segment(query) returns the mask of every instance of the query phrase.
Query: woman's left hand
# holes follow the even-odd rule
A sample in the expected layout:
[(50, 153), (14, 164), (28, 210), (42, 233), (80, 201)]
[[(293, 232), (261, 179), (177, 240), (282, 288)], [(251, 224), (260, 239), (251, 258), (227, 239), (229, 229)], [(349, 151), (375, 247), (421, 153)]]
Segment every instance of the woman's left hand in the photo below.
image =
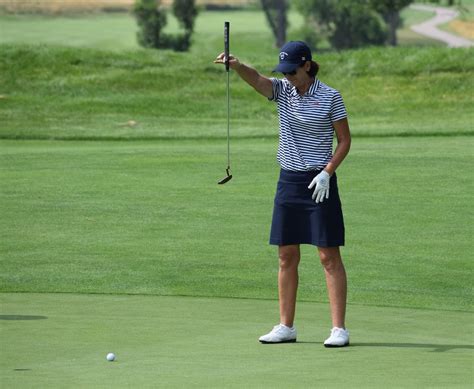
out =
[(312, 198), (317, 203), (323, 202), (324, 198), (329, 199), (330, 180), (330, 176), (324, 169), (314, 178), (308, 187), (308, 189), (312, 189), (315, 185), (315, 189), (313, 193)]

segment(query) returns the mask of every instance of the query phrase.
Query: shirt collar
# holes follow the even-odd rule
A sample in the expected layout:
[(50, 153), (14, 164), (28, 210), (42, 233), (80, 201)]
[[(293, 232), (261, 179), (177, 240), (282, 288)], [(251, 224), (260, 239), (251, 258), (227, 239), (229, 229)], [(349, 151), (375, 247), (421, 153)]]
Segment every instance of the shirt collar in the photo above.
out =
[(312, 95), (316, 93), (317, 89), (319, 88), (320, 82), (319, 80), (315, 78), (315, 80), (311, 86), (310, 87), (307, 93), (308, 95)]
[[(316, 92), (320, 85), (320, 81), (316, 78), (315, 78), (314, 82), (311, 84), (307, 92), (301, 97), (306, 96), (310, 96), (316, 93)], [(296, 88), (297, 87), (292, 86), (291, 92), (292, 96), (299, 96), (298, 92)]]

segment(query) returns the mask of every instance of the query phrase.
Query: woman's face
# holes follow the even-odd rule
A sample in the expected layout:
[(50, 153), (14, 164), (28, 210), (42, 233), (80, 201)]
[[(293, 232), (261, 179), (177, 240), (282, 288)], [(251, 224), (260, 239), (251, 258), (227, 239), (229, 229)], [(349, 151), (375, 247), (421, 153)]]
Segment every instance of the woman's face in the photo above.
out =
[(285, 78), (294, 86), (298, 89), (307, 85), (312, 80), (309, 76), (307, 72), (310, 70), (311, 66), (311, 62), (307, 61), (304, 65), (297, 68), (295, 74), (289, 73), (284, 73)]

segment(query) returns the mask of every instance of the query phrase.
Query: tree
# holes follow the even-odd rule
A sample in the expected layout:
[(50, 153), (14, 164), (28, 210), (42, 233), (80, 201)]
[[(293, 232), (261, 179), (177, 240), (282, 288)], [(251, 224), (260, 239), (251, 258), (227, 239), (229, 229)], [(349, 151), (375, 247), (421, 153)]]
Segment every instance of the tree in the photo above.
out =
[(275, 38), (275, 42), (277, 47), (281, 47), (286, 41), (286, 31), (288, 26), (287, 13), (289, 6), (288, 0), (261, 0), (261, 5), (266, 17), (268, 24), (269, 24)]
[(368, 7), (365, 1), (348, 1), (339, 1), (336, 10), (335, 25), (336, 27), (329, 39), (333, 47), (340, 49), (361, 47), (369, 45), (382, 45), (386, 42), (387, 34), (386, 29), (383, 23), (375, 12)]
[(161, 37), (161, 30), (166, 26), (167, 20), (165, 11), (160, 6), (160, 0), (137, 0), (134, 5), (133, 12), (137, 20), (137, 24), (139, 25), (139, 30), (137, 34), (137, 38), (140, 45), (144, 47), (152, 47), (156, 48), (160, 47)]
[(386, 28), (383, 21), (376, 11), (370, 7), (369, 0), (296, 0), (295, 2), (298, 9), (306, 19), (306, 24), (316, 26), (315, 33), (328, 39), (333, 47), (338, 49), (353, 48), (369, 45), (380, 45), (384, 44), (387, 36)]
[(413, 2), (413, 0), (370, 0), (371, 6), (378, 12), (379, 12), (387, 24), (389, 29), (388, 38), (388, 43), (393, 46), (397, 46), (397, 38), (396, 31), (401, 23), (399, 11), (404, 8)]
[(195, 4), (195, 0), (174, 0), (173, 5), (173, 12), (178, 21), (180, 25), (184, 30), (184, 35), (188, 38), (189, 42), (194, 29), (194, 22), (197, 15), (198, 11)]
[(195, 4), (195, 0), (174, 0), (173, 5), (173, 12), (184, 31), (182, 34), (168, 34), (162, 33), (162, 29), (165, 27), (167, 22), (166, 11), (160, 7), (162, 0), (136, 0), (134, 6), (133, 11), (140, 29), (138, 33), (138, 40), (140, 44), (145, 47), (158, 48), (171, 48), (177, 51), (184, 51), (188, 50), (191, 44), (191, 37), (194, 30), (194, 21), (198, 12)]

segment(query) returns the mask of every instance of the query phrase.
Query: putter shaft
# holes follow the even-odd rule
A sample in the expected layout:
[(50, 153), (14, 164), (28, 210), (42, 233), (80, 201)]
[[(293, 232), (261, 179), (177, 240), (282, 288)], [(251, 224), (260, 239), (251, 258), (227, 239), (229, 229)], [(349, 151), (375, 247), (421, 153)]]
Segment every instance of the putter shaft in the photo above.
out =
[(227, 155), (228, 165), (226, 171), (227, 176), (217, 183), (221, 185), (224, 184), (232, 179), (232, 175), (230, 169), (230, 105), (229, 76), (229, 72), (227, 72)]
[(230, 73), (228, 70), (227, 75), (227, 150), (228, 168), (230, 171)]
[(225, 64), (227, 75), (227, 162), (226, 177), (217, 183), (220, 184), (224, 184), (233, 178), (230, 169), (230, 85), (229, 58), (230, 54), (229, 49), (229, 35), (230, 23), (225, 21), (224, 28), (224, 36), (225, 58)]

